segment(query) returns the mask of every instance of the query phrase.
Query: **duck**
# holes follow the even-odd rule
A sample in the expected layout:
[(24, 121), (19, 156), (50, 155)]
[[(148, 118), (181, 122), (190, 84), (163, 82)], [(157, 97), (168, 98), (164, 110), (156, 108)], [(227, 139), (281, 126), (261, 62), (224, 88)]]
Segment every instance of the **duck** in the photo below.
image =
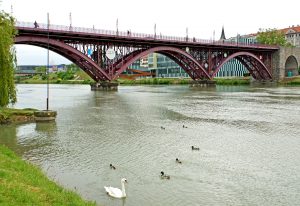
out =
[(176, 163), (182, 164), (182, 163), (177, 157), (176, 159)]
[(125, 185), (126, 182), (127, 184), (127, 179), (122, 177), (121, 182), (122, 189), (116, 188), (109, 186), (104, 186), (105, 189), (107, 194), (115, 198), (126, 198)]
[(187, 126), (183, 125), (183, 128), (187, 128)]
[(165, 130), (165, 127), (161, 126), (161, 129)]
[(115, 170), (117, 168), (111, 164), (110, 163), (110, 168)]
[(191, 146), (192, 150), (200, 150), (200, 148), (198, 147)]
[(165, 172), (161, 171), (161, 179), (170, 179), (170, 176), (163, 173)]

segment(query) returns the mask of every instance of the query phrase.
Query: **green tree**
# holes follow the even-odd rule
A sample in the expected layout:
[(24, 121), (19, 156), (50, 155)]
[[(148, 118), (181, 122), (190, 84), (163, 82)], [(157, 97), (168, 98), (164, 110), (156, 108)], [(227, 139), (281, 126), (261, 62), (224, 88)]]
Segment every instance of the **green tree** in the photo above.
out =
[(272, 45), (287, 46), (292, 46), (288, 41), (287, 43), (284, 32), (280, 31), (276, 29), (259, 29), (258, 36), (257, 34), (257, 39), (259, 43)]
[(40, 67), (36, 67), (35, 70), (36, 73), (41, 73), (45, 74), (46, 72), (46, 66), (38, 66)]
[(0, 11), (0, 107), (4, 107), (11, 103), (15, 103), (17, 99), (16, 96), (16, 90), (14, 82), (14, 72), (16, 65), (16, 54), (15, 50), (13, 46), (14, 42), (14, 38), (17, 32), (14, 25), (15, 21), (13, 17), (3, 11)]

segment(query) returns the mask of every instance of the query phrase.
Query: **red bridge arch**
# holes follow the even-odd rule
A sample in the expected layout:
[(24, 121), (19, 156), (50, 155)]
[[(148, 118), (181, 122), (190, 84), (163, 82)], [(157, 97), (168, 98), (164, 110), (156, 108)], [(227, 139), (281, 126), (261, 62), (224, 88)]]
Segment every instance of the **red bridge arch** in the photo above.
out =
[(23, 44), (32, 45), (40, 47), (47, 49), (48, 47), (48, 41), (49, 43), (49, 50), (50, 50), (59, 54), (63, 56), (76, 64), (87, 73), (90, 77), (96, 81), (103, 80), (111, 80), (105, 71), (104, 71), (90, 58), (74, 48), (62, 42), (55, 40), (46, 38), (42, 37), (17, 36), (15, 39), (15, 44)]
[(213, 76), (214, 78), (219, 71), (223, 65), (232, 59), (236, 59), (242, 64), (243, 64), (250, 73), (255, 79), (262, 80), (268, 80), (272, 79), (272, 76), (270, 72), (262, 61), (255, 55), (251, 53), (247, 52), (239, 52), (232, 54), (226, 58), (223, 59), (219, 64), (216, 70), (214, 71)]

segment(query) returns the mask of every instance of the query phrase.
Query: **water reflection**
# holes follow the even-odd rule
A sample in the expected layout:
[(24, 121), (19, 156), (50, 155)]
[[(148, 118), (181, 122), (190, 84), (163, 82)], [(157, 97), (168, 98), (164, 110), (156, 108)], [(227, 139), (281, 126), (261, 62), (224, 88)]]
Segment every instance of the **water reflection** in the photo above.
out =
[(51, 121), (53, 122), (37, 122), (36, 125), (35, 129), (38, 133), (42, 133), (48, 136), (49, 137), (54, 136), (57, 131), (57, 126), (55, 121)]

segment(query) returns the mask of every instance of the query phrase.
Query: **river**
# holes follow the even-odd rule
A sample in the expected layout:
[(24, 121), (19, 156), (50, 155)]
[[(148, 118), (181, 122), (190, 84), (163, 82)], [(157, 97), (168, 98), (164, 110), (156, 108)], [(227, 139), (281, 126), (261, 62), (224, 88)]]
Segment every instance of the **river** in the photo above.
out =
[[(50, 108), (59, 112), (55, 123), (31, 123), (18, 125), (0, 126), (0, 143), (8, 146), (25, 159), (30, 161), (42, 168), (49, 178), (67, 188), (75, 191), (86, 199), (95, 201), (100, 205), (110, 206), (115, 205), (137, 206), (230, 205), (258, 205), (299, 205), (300, 198), (300, 87), (282, 87), (220, 86), (208, 89), (193, 89), (186, 86), (120, 86), (118, 92), (99, 92), (91, 91), (89, 85), (50, 85)], [(18, 102), (16, 108), (33, 108), (44, 109), (46, 104), (46, 85), (18, 85)], [(123, 200), (111, 198), (105, 192), (103, 186), (121, 187), (120, 181), (123, 176), (128, 180), (126, 187), (127, 198)], [(172, 178), (168, 180), (159, 178), (162, 170)], [(191, 149), (192, 145), (200, 148), (199, 152)], [(182, 164), (175, 163), (176, 157), (181, 160)], [(109, 164), (115, 165), (116, 170), (110, 169)]]

